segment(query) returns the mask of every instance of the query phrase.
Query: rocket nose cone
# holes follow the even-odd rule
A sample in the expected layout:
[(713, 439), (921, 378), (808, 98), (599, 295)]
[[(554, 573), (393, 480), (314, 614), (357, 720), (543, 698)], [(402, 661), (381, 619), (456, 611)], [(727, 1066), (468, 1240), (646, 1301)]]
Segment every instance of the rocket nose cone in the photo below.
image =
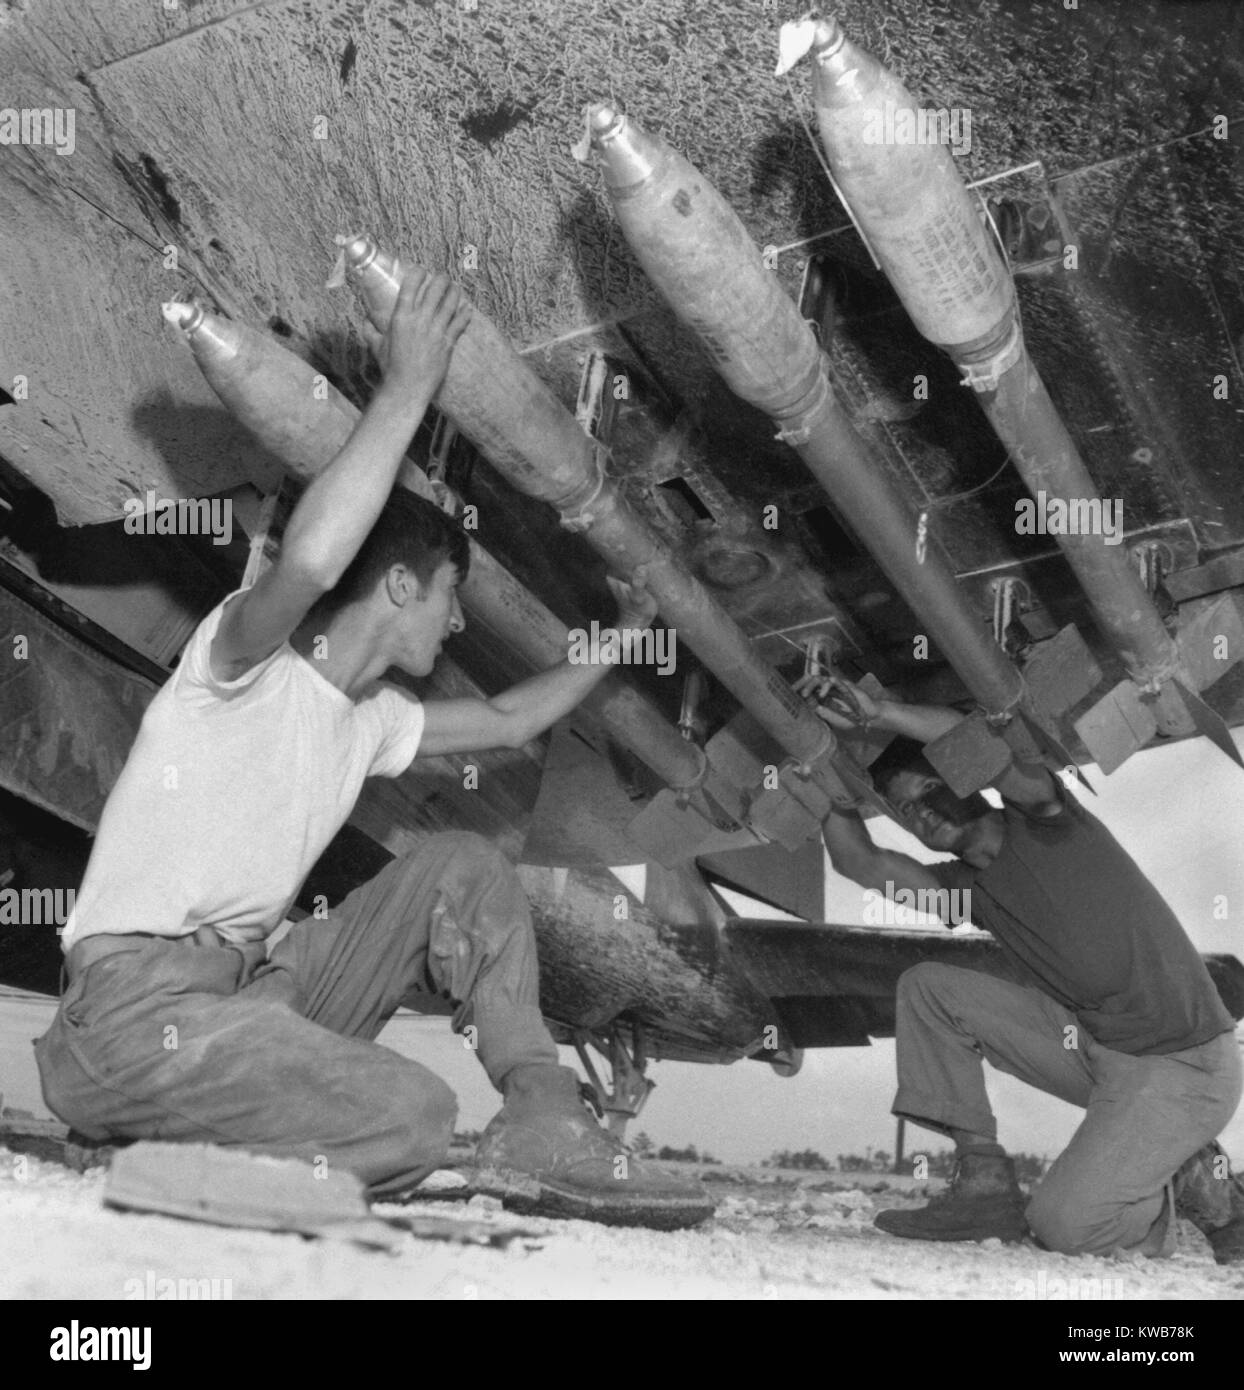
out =
[(337, 235), (334, 239), (336, 243), (341, 249), (341, 253), (347, 265), (356, 265), (375, 252), (375, 244), (367, 234), (356, 234), (354, 235)]
[(611, 127), (619, 118), (618, 114), (615, 109), (606, 103), (597, 103), (590, 108), (589, 121), (593, 133), (602, 133)]
[(377, 259), (379, 248), (375, 240), (366, 233), (354, 234), (336, 234), (333, 241), (339, 249), (337, 258), (326, 285), (330, 289), (342, 288), (347, 282), (347, 273), (358, 275)]
[(816, 22), (812, 45), (812, 52), (823, 57), (827, 51), (837, 47), (844, 41), (845, 35), (836, 17), (831, 16)]
[(163, 302), (161, 307), (163, 316), (167, 322), (175, 327), (188, 331), (202, 315), (201, 309), (194, 304), (176, 301)]
[(608, 188), (615, 189), (636, 185), (651, 176), (662, 155), (662, 144), (645, 132), (634, 120), (607, 103), (596, 103), (589, 108), (588, 123), (592, 147), (596, 151)]

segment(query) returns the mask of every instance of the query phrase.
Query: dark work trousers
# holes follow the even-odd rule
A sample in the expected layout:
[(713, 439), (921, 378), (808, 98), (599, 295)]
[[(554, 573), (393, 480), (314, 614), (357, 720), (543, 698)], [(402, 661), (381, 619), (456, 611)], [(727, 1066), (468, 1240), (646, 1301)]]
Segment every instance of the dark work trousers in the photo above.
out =
[(1130, 1055), (1100, 1045), (1087, 1033), (1074, 1014), (1041, 991), (942, 963), (926, 962), (905, 971), (898, 982), (896, 1044), (899, 1087), (892, 1111), (934, 1130), (961, 1129), (995, 1139), (997, 1125), (984, 1087), (983, 1061), (1086, 1111), (1070, 1143), (1032, 1192), (1026, 1216), (1034, 1235), (1047, 1248), (1065, 1253), (1105, 1255), (1122, 1249), (1152, 1256), (1170, 1254), (1175, 1244), (1171, 1178), (1184, 1161), (1223, 1130), (1241, 1097), (1241, 1063), (1235, 1035), (1228, 1031), (1198, 1046), (1168, 1054)]
[(51, 1030), (35, 1045), (45, 1099), (59, 1117), (87, 1137), (202, 1141), (340, 1165), (380, 1192), (412, 1185), (445, 1157), (456, 1112), (455, 1095), (432, 1071), (372, 1041), (399, 1005), (444, 1013), (446, 997), (457, 1004), (452, 1026), (473, 1046), (495, 1087), (518, 1064), (558, 1064), (557, 1049), (540, 1016), (534, 934), (526, 897), (513, 867), (488, 841), (474, 834), (445, 832), (393, 863), (352, 893), (324, 920), (307, 919), (293, 927), (266, 958), (265, 948), (194, 944), (193, 938), (125, 937), (125, 948), (103, 956), (72, 977)]

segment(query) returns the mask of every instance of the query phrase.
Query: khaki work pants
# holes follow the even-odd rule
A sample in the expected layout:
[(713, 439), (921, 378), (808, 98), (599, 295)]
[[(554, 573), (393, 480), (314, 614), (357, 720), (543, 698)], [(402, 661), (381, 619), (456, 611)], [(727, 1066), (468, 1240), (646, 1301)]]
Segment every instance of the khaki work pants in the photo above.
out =
[(126, 947), (104, 956), (73, 977), (51, 1029), (35, 1046), (45, 1100), (61, 1119), (90, 1138), (204, 1141), (312, 1161), (322, 1156), (356, 1174), (376, 1192), (410, 1186), (444, 1160), (457, 1108), (452, 1090), (428, 1069), (372, 1041), (398, 1006), (444, 1013), (446, 998), (457, 1005), (452, 1026), (473, 1044), (494, 1086), (516, 1065), (558, 1063), (557, 1049), (540, 1016), (534, 933), (526, 898), (513, 867), (486, 839), (468, 833), (444, 833), (393, 863), (352, 893), (324, 920), (307, 919), (293, 927), (266, 959), (263, 947), (196, 946), (192, 938), (126, 937)]
[(1171, 1253), (1176, 1240), (1170, 1179), (1183, 1162), (1222, 1131), (1233, 1115), (1241, 1095), (1241, 1061), (1234, 1033), (1226, 1032), (1201, 1045), (1170, 1054), (1133, 1056), (1097, 1044), (1071, 1012), (1040, 991), (942, 963), (926, 962), (905, 971), (898, 982), (896, 1034), (898, 1089), (892, 1111), (933, 1130), (962, 1129), (996, 1139), (996, 1122), (984, 1087), (983, 1061), (1087, 1112), (1071, 1141), (1033, 1191), (1026, 1214), (1031, 1230), (1046, 1248), (1064, 1253), (1105, 1255), (1120, 1250), (1158, 1256)]

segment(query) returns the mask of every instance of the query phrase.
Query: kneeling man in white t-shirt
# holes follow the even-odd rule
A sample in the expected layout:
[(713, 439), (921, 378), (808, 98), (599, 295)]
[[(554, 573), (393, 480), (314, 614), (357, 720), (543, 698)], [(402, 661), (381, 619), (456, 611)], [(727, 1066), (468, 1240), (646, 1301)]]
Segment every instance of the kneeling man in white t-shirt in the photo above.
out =
[[(633, 1160), (583, 1109), (574, 1072), (564, 1068), (540, 1014), (535, 944), (528, 905), (512, 866), (484, 838), (463, 832), (435, 835), (349, 895), (327, 919), (299, 922), (269, 951), (267, 939), (283, 920), (309, 870), (350, 814), (365, 776), (398, 776), (418, 757), (524, 745), (570, 711), (608, 671), (606, 664), (558, 665), (492, 698), (423, 702), (378, 678), (392, 665), (418, 678), (429, 674), (446, 638), (465, 627), (456, 592), (470, 559), (463, 532), (436, 507), (394, 487), (402, 456), (442, 380), (470, 309), (444, 275), (408, 275), (380, 350), (385, 380), (340, 454), (307, 488), (287, 526), (279, 559), (252, 587), (229, 596), (197, 628), (173, 676), (152, 702), (109, 801), (65, 938), (67, 986), (55, 1023), (36, 1048), (46, 1099), (56, 1114), (88, 1138), (204, 1141), (341, 1164), (382, 1195), (414, 1186), (445, 1158), (457, 1107), (452, 1091), (433, 1072), (373, 1042), (398, 1005), (449, 997), (504, 1105), (483, 1134), (476, 1160), (479, 1185), (550, 1213), (663, 1226), (693, 1225), (713, 1210), (700, 1188)], [(642, 632), (656, 615), (647, 591), (612, 579), (621, 628)]]

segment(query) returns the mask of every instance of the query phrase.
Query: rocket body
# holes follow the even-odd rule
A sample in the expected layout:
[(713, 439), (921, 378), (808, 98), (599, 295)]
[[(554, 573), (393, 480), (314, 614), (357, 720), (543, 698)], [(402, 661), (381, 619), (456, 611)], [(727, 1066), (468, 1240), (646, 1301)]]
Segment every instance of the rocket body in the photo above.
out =
[(813, 49), (813, 93), (820, 135), (830, 166), (875, 254), (920, 332), (937, 345), (973, 353), (1004, 337), (1015, 319), (1015, 289), (1005, 264), (958, 171), (948, 143), (914, 137), (930, 133), (930, 115), (898, 79), (869, 54), (847, 40), (835, 22), (820, 26), (822, 39)]
[[(585, 478), (595, 477), (594, 446), (571, 414), (486, 316), (476, 309), (453, 351), (448, 371), (435, 402), (483, 454), (522, 489), (565, 508), (583, 488)], [(345, 280), (356, 289), (371, 323), (379, 332), (387, 329), (401, 283), (401, 270), (395, 258), (380, 250), (368, 236), (343, 239)]]
[(1023, 696), (1020, 675), (992, 640), (982, 621), (970, 609), (939, 553), (917, 554), (915, 512), (894, 488), (837, 401), (812, 330), (768, 270), (739, 218), (703, 175), (665, 143), (605, 106), (592, 115), (593, 135), (617, 218), (636, 257), (679, 318), (696, 332), (719, 373), (738, 395), (769, 414), (829, 494), (830, 499), (871, 551), (973, 694), (989, 713), (1005, 715)]
[(637, 259), (678, 315), (698, 335), (709, 358), (733, 391), (780, 422), (800, 412), (814, 396), (823, 373), (819, 349), (811, 330), (776, 286), (745, 226), (713, 186), (686, 160), (626, 117), (618, 117), (593, 135), (616, 216)]
[[(924, 337), (947, 350), (977, 392), (980, 403), (1029, 490), (1069, 499), (1096, 499), (1097, 488), (1028, 354), (1019, 322), (1014, 285), (945, 144), (887, 138), (886, 112), (919, 113), (917, 99), (870, 55), (845, 36), (836, 21), (820, 22), (812, 48), (814, 97), (822, 143), (838, 186), (908, 312)], [(1163, 689), (1180, 664), (1176, 647), (1123, 548), (1106, 545), (1101, 535), (1061, 534), (1057, 540), (1093, 608), (1098, 623), (1138, 685), (1157, 695), (1158, 726), (1169, 734), (1188, 733), (1193, 727), (1180, 694)]]
[(352, 432), (360, 412), (307, 363), (287, 349), (247, 325), (215, 315), (193, 305), (171, 304), (163, 306), (166, 319), (182, 330), (207, 381), (228, 409), (295, 475), (309, 481), (338, 454)]

